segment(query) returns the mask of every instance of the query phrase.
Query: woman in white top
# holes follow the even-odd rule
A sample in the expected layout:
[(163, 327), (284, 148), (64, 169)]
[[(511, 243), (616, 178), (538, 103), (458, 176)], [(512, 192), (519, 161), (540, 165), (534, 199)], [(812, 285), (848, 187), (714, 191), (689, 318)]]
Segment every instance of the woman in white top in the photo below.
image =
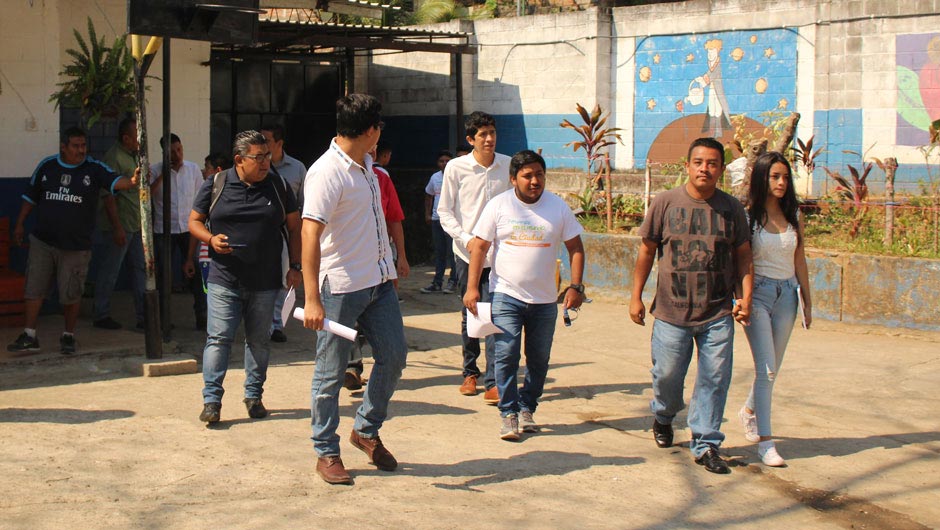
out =
[(744, 328), (755, 364), (755, 379), (749, 396), (739, 415), (744, 424), (746, 440), (758, 443), (758, 454), (767, 466), (782, 466), (786, 463), (776, 450), (771, 432), (771, 406), (774, 381), (779, 373), (785, 351), (798, 311), (798, 285), (802, 294), (806, 326), (811, 323), (811, 301), (802, 232), (799, 222), (799, 205), (793, 188), (792, 171), (786, 158), (778, 152), (769, 152), (757, 158), (751, 176), (749, 219), (752, 236), (754, 279), (753, 307), (750, 325)]

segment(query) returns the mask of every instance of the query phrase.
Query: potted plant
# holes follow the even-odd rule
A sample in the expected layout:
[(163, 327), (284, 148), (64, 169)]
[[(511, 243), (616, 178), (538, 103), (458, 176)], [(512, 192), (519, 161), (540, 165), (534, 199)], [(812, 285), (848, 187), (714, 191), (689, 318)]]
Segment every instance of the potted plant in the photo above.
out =
[(87, 22), (88, 34), (87, 42), (77, 30), (73, 30), (79, 49), (67, 49), (66, 53), (72, 58), (71, 64), (66, 64), (60, 74), (68, 79), (57, 84), (61, 88), (50, 96), (49, 102), (54, 102), (57, 110), (60, 106), (80, 109), (84, 125), (89, 128), (103, 118), (114, 118), (136, 110), (135, 88), (133, 76), (133, 59), (126, 46), (124, 35), (117, 37), (111, 47), (106, 46), (104, 38), (98, 38), (90, 17)]

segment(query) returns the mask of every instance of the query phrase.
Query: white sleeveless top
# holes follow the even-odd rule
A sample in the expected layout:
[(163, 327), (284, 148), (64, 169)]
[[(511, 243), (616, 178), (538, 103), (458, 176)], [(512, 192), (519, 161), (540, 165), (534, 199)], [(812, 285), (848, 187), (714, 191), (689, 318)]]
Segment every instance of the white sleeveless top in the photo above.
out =
[(795, 276), (795, 269), (794, 258), (796, 249), (798, 245), (798, 234), (792, 225), (788, 224), (786, 230), (780, 234), (768, 232), (758, 225), (751, 239), (754, 269), (755, 274), (768, 278), (782, 280), (791, 278)]

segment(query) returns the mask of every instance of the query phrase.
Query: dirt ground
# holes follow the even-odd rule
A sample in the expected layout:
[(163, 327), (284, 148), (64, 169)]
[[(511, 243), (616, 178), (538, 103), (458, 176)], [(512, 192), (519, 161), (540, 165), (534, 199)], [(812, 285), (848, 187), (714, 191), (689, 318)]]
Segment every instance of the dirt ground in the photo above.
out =
[[(477, 397), (460, 396), (459, 302), (455, 296), (418, 294), (429, 279), (428, 269), (418, 269), (401, 285), (410, 359), (381, 436), (401, 463), (396, 473), (378, 471), (346, 441), (361, 394), (341, 393), (342, 457), (356, 480), (353, 486), (329, 486), (317, 477), (310, 435), (310, 392), (314, 336), (292, 322), (285, 345), (274, 344), (264, 400), (272, 415), (263, 420), (249, 420), (241, 402), (243, 378), (240, 345), (235, 350), (219, 427), (207, 429), (197, 418), (201, 408), (201, 374), (144, 378), (130, 375), (125, 365), (141, 356), (144, 336), (134, 332), (93, 330), (84, 317), (78, 334), (80, 354), (67, 359), (54, 352), (62, 317), (43, 317), (40, 339), (50, 353), (27, 357), (0, 356), (0, 528), (334, 528), (356, 526), (390, 528), (831, 528), (940, 528), (940, 422), (936, 395), (940, 372), (940, 335), (821, 322), (811, 331), (796, 330), (775, 389), (774, 424), (779, 450), (790, 466), (774, 470), (759, 463), (755, 445), (745, 441), (737, 415), (754, 371), (743, 332), (737, 333), (733, 382), (725, 415), (723, 455), (733, 461), (733, 473), (723, 476), (708, 473), (689, 457), (683, 412), (678, 419), (677, 448), (657, 449), (650, 433), (649, 329), (630, 323), (625, 306), (593, 302), (571, 328), (557, 327), (548, 384), (536, 417), (544, 429), (515, 443), (500, 441), (498, 412)], [(192, 329), (185, 295), (175, 295), (175, 343), (167, 346), (167, 360), (199, 357), (204, 338)], [(115, 302), (118, 320), (133, 324), (128, 298), (122, 293)], [(21, 330), (0, 330), (0, 338), (8, 344)]]

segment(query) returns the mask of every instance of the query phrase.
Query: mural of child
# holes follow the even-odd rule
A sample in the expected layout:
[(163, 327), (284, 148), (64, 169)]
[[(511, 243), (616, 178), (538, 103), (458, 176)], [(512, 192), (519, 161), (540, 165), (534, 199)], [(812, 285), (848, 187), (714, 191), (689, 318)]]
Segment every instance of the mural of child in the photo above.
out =
[(719, 139), (725, 130), (731, 130), (730, 113), (723, 85), (721, 63), (719, 54), (723, 46), (723, 41), (719, 39), (707, 40), (704, 46), (707, 52), (707, 58), (708, 70), (706, 74), (695, 78), (695, 82), (704, 87), (708, 88), (706, 119), (703, 125), (702, 132)]

